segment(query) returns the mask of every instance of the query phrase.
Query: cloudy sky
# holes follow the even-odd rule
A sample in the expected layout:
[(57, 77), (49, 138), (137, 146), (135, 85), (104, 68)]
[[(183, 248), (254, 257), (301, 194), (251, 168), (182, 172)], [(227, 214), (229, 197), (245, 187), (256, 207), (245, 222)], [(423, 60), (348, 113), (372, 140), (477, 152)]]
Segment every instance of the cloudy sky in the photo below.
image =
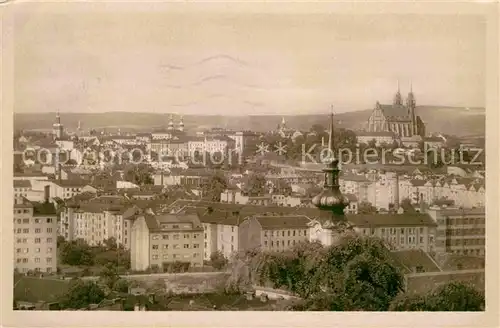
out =
[(340, 112), (372, 108), (376, 101), (390, 102), (399, 80), (403, 95), (407, 93), (411, 81), (418, 104), (483, 107), (485, 100), (486, 23), (480, 16), (357, 15), (325, 14), (290, 15), (282, 14), (216, 14), (152, 12), (133, 12), (105, 10), (54, 12), (18, 10), (15, 22), (15, 112), (48, 111), (77, 112), (133, 111), (140, 112), (174, 112), (182, 114), (300, 114), (329, 111), (331, 104)]

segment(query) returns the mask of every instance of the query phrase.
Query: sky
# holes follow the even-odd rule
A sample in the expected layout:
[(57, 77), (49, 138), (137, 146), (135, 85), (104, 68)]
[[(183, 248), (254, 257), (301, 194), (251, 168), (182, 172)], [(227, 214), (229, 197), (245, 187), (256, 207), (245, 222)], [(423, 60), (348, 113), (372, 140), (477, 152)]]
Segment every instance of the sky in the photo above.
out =
[(486, 22), (482, 17), (469, 15), (399, 15), (293, 14), (210, 13), (186, 12), (182, 14), (169, 12), (96, 10), (57, 12), (26, 9), (16, 11), (14, 30), (14, 70), (15, 112), (109, 112), (113, 111), (235, 115), (268, 114), (303, 114), (328, 112), (332, 105), (337, 113), (372, 108), (376, 102), (390, 103), (399, 83), (404, 98), (411, 85), (418, 104), (448, 106), (485, 107)]

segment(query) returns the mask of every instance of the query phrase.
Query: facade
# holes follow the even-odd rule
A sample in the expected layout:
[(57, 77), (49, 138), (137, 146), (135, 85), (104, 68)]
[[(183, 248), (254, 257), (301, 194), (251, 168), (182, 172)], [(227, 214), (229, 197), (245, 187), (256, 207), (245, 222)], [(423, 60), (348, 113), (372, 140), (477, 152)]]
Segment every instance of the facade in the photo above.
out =
[(392, 145), (397, 139), (396, 133), (389, 131), (360, 131), (356, 133), (356, 135), (358, 144), (365, 144), (369, 145), (374, 139), (375, 142), (375, 146)]
[(235, 216), (228, 217), (227, 215), (205, 215), (200, 217), (204, 231), (204, 248), (203, 259), (209, 262), (211, 254), (215, 252), (220, 252), (225, 258), (229, 259), (233, 254), (239, 250), (239, 217)]
[(46, 201), (40, 203), (30, 202), (25, 198), (20, 197), (15, 198), (14, 207), (14, 268), (23, 273), (32, 272), (41, 272), (52, 273), (57, 271), (57, 214), (54, 205), (48, 201), (48, 195), (46, 195)]
[(197, 267), (203, 265), (204, 244), (203, 239), (203, 228), (201, 223), (196, 215), (178, 215), (170, 214), (156, 215), (144, 213), (130, 220), (132, 225), (131, 234), (131, 270), (142, 271), (152, 267), (162, 268), (164, 263), (183, 262), (189, 262), (191, 266)]
[(306, 216), (255, 216), (245, 220), (240, 224), (239, 229), (240, 250), (248, 251), (253, 250), (282, 251), (289, 249), (298, 243), (309, 240), (309, 224), (311, 220)]
[(94, 246), (101, 244), (108, 239), (113, 237), (116, 241), (117, 245), (121, 245), (126, 249), (130, 248), (130, 223), (125, 218), (125, 211), (135, 208), (131, 205), (127, 205), (123, 197), (119, 196), (101, 196), (101, 197), (88, 200), (88, 201), (70, 202), (61, 210), (59, 226), (59, 235), (70, 241), (72, 240), (81, 239), (85, 240), (89, 245)]
[(437, 223), (436, 252), (441, 253), (450, 253), (464, 255), (481, 256), (485, 255), (485, 209), (444, 209), (432, 208), (427, 212)]
[(378, 101), (368, 121), (368, 132), (393, 132), (399, 137), (411, 137), (415, 135), (425, 136), (425, 127), (423, 122), (420, 117), (416, 113), (416, 102), (412, 91), (410, 90), (406, 101), (406, 105), (403, 105), (402, 99), (398, 85), (398, 90), (396, 94), (392, 105), (382, 105)]

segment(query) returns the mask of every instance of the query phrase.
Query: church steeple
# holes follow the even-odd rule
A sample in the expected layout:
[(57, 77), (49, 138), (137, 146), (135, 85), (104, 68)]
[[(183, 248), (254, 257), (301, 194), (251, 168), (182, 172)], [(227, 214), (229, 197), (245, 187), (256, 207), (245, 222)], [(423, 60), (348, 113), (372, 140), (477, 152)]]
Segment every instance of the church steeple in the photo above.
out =
[(329, 150), (329, 158), (328, 162), (323, 170), (325, 174), (325, 179), (323, 189), (323, 191), (312, 199), (312, 203), (322, 211), (322, 215), (333, 223), (340, 221), (345, 221), (344, 212), (345, 207), (349, 204), (348, 200), (341, 194), (339, 183), (339, 175), (340, 171), (338, 167), (339, 161), (334, 154), (335, 149), (334, 146), (334, 115), (332, 111), (330, 118), (330, 122), (328, 146)]
[(410, 90), (408, 94), (407, 101), (406, 99), (406, 104), (409, 109), (413, 107), (415, 107), (416, 103), (414, 95), (412, 89), (412, 83), (410, 80)]
[(170, 118), (168, 125), (168, 130), (173, 130), (174, 128), (173, 116), (171, 113)]
[(402, 99), (400, 91), (399, 79), (397, 82), (397, 91), (394, 97), (393, 104), (396, 106), (401, 106), (402, 104)]
[(183, 116), (181, 116), (180, 118), (179, 129), (178, 127), (179, 131), (184, 131), (184, 125)]

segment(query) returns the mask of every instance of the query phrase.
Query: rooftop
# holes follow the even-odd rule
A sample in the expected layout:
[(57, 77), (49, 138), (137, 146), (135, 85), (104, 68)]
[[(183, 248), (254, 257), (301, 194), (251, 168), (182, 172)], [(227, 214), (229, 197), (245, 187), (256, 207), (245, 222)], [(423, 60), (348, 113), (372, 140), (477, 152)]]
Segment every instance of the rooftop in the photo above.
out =
[(15, 188), (31, 188), (31, 181), (29, 180), (13, 180), (14, 189)]
[(276, 229), (282, 229), (303, 228), (307, 228), (308, 224), (311, 220), (306, 216), (256, 216), (255, 218), (260, 224), (263, 230)]
[(401, 214), (362, 214), (346, 215), (347, 219), (355, 226), (360, 227), (388, 227), (411, 226), (437, 226), (433, 219), (427, 214), (413, 213), (405, 213)]
[(441, 270), (428, 254), (421, 250), (405, 250), (401, 251), (396, 251), (390, 252), (399, 267), (400, 266), (407, 273), (412, 273), (416, 269), (420, 272), (437, 272), (441, 271)]

